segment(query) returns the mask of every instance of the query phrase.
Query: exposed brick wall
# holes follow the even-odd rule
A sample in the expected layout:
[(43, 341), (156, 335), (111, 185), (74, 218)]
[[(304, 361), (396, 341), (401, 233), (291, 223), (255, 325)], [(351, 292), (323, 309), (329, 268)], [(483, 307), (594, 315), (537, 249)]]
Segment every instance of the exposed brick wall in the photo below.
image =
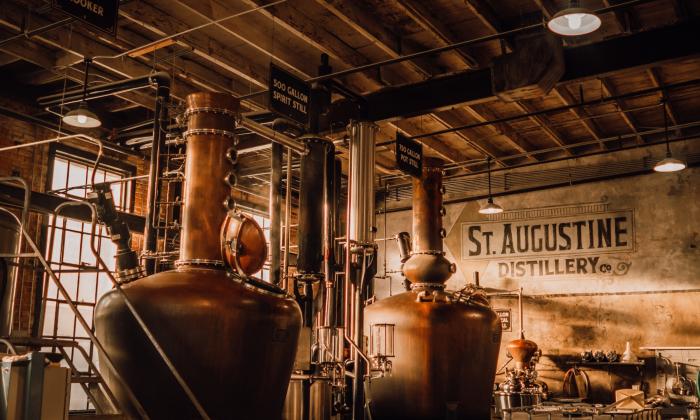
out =
[[(50, 145), (46, 144), (7, 151), (0, 153), (0, 176), (21, 176), (30, 186), (32, 191), (45, 192), (47, 183)], [(34, 305), (34, 294), (37, 289), (32, 267), (23, 267), (19, 273), (19, 286), (16, 293), (13, 335), (29, 335), (33, 321)], [(56, 133), (36, 125), (0, 115), (0, 147), (26, 143), (56, 137)], [(31, 212), (27, 230), (42, 251), (44, 246), (41, 242), (42, 227), (47, 221), (47, 216)], [(134, 213), (143, 214), (145, 208), (147, 183), (140, 179), (136, 184), (133, 200)], [(106, 151), (108, 157), (125, 161), (136, 167), (137, 175), (147, 174), (148, 161), (138, 157), (127, 157)], [(74, 141), (65, 142), (72, 147), (95, 153), (95, 147)], [(3, 105), (11, 107), (19, 112), (28, 113), (32, 111), (20, 104), (1, 101)], [(140, 246), (140, 232), (134, 232), (134, 246)], [(30, 251), (26, 243), (23, 251)], [(25, 263), (35, 263), (31, 260), (25, 259)]]

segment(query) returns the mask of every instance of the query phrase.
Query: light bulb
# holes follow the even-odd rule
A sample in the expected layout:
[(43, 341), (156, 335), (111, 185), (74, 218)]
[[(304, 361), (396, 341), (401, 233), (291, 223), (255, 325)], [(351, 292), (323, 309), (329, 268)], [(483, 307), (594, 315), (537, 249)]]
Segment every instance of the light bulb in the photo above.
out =
[(575, 30), (580, 28), (582, 23), (582, 20), (585, 15), (581, 13), (575, 13), (567, 15), (566, 16), (566, 20), (567, 18), (569, 28), (573, 29)]
[(81, 114), (77, 116), (77, 122), (80, 124), (85, 124), (87, 121), (87, 116)]

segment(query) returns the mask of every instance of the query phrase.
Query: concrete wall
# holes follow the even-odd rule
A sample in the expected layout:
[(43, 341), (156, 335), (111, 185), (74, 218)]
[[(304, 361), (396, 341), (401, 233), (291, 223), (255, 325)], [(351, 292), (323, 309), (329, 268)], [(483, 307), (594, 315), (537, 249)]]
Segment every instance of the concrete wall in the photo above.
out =
[[(524, 306), (524, 330), (526, 337), (538, 343), (545, 355), (540, 366), (540, 374), (556, 392), (559, 388), (567, 362), (585, 350), (623, 351), (627, 340), (638, 353), (641, 346), (696, 346), (700, 345), (700, 206), (700, 168), (691, 168), (676, 174), (649, 174), (511, 195), (495, 198), (507, 211), (501, 215), (488, 218), (477, 212), (482, 202), (470, 202), (448, 205), (444, 224), (448, 234), (444, 244), (448, 259), (457, 263), (458, 271), (447, 284), (449, 289), (460, 289), (478, 271), (481, 275), (481, 285), (491, 290), (510, 290), (522, 287), (526, 296)], [(504, 245), (506, 228), (515, 235), (517, 227), (541, 225), (534, 238), (543, 238), (543, 225), (548, 225), (550, 235), (553, 223), (564, 224), (564, 232), (571, 235), (570, 247), (560, 236), (557, 250), (533, 252), (532, 244), (521, 252)], [(629, 386), (639, 381), (639, 372), (631, 368), (618, 372), (590, 372), (596, 395), (605, 400), (610, 388)], [(400, 263), (394, 243), (390, 242), (386, 250), (387, 271), (392, 279), (376, 279), (377, 298), (401, 291)], [(411, 211), (388, 213), (377, 217), (378, 238), (411, 230)], [(554, 165), (586, 165), (645, 156), (658, 156), (664, 151), (657, 148), (593, 157)], [(493, 308), (512, 309), (512, 330), (504, 333), (502, 345), (519, 336), (517, 298), (493, 298)], [(619, 218), (617, 247), (613, 234), (609, 247), (604, 239), (601, 248), (597, 243), (597, 219), (601, 219), (605, 231), (607, 218), (614, 234), (615, 217)], [(475, 256), (476, 244), (469, 240), (469, 227), (492, 232), (490, 254), (485, 256), (485, 237), (476, 237), (482, 245), (481, 253)], [(587, 220), (594, 220), (594, 248), (588, 249)], [(698, 144), (674, 144), (674, 150), (683, 151), (698, 150)], [(575, 221), (582, 221), (582, 245), (578, 250)], [(379, 277), (384, 273), (384, 246), (380, 244)], [(503, 348), (499, 358), (499, 365), (506, 360)], [(654, 367), (647, 367), (647, 375), (653, 377)], [(522, 262), (520, 270), (513, 270), (517, 262)], [(656, 382), (648, 378), (653, 392)]]

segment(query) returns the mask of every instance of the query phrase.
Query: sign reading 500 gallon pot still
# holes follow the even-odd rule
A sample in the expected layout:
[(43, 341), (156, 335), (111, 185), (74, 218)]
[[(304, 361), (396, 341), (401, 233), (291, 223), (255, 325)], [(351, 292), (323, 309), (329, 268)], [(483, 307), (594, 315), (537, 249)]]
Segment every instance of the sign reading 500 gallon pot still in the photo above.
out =
[(634, 252), (634, 213), (630, 210), (623, 210), (541, 218), (514, 218), (507, 220), (461, 223), (461, 260), (488, 260), (488, 272), (497, 273), (498, 278), (511, 278), (554, 277), (585, 275), (625, 275), (631, 264), (615, 255)]
[(422, 171), (422, 144), (408, 138), (397, 132), (396, 137), (396, 150), (395, 148), (397, 167), (403, 172), (414, 177), (420, 178)]
[(53, 7), (59, 9), (68, 14), (100, 30), (116, 36), (118, 13), (120, 0), (53, 0)]
[(305, 126), (309, 124), (309, 115), (310, 85), (297, 77), (272, 64), (270, 66), (269, 105), (270, 110), (283, 117), (289, 118)]

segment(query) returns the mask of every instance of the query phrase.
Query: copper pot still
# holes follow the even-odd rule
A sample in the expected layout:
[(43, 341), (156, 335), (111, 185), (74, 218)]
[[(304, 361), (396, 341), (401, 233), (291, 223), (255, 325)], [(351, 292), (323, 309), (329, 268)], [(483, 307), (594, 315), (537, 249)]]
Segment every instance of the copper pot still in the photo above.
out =
[[(444, 284), (456, 269), (444, 256), (442, 242), (445, 234), (442, 228), (442, 197), (443, 193), (441, 164), (439, 160), (429, 159), (423, 162), (422, 178), (413, 180), (413, 248), (410, 258), (404, 263), (403, 272), (412, 285), (412, 290), (377, 301), (366, 308), (365, 315), (371, 331), (373, 325), (389, 324), (394, 326), (392, 368), (389, 374), (371, 380), (368, 384), (367, 400), (373, 419), (435, 420), (452, 419), (489, 419), (491, 398), (501, 337), (501, 324), (495, 312), (491, 310), (485, 296), (474, 286), (454, 293), (444, 290)], [(370, 356), (377, 350), (369, 348)]]
[[(214, 93), (198, 93), (187, 96), (187, 154), (185, 176), (182, 243), (176, 270), (158, 273), (123, 285), (123, 290), (194, 394), (210, 419), (274, 419), (280, 417), (286, 390), (293, 364), (301, 322), (301, 312), (296, 302), (277, 288), (245, 277), (259, 269), (267, 254), (263, 232), (251, 218), (232, 212), (234, 205), (230, 195), (235, 157), (235, 121), (240, 109), (237, 100), (229, 95)], [(114, 289), (100, 298), (95, 311), (96, 333), (121, 374), (151, 419), (190, 419), (201, 418), (194, 406), (138, 325), (119, 294)], [(106, 370), (103, 375), (129, 417), (138, 418), (138, 413), (112, 371)]]

